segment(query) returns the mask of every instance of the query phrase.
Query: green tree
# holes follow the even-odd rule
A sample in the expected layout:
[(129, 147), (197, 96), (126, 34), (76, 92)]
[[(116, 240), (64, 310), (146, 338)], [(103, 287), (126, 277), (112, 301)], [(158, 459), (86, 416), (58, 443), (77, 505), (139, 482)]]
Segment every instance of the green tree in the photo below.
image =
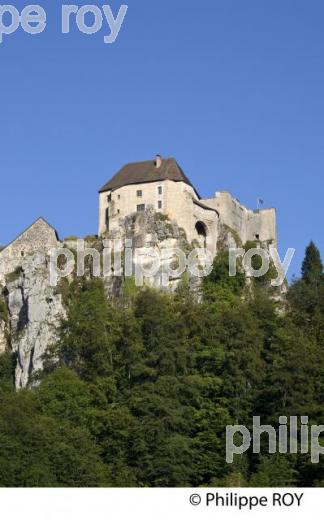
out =
[(305, 257), (303, 261), (302, 268), (302, 279), (305, 283), (313, 286), (317, 286), (323, 282), (323, 265), (321, 259), (320, 253), (318, 249), (312, 240), (306, 250)]
[(54, 355), (58, 355), (60, 362), (76, 371), (81, 377), (91, 381), (103, 376), (112, 378), (114, 343), (116, 331), (114, 310), (109, 304), (106, 297), (102, 281), (98, 279), (82, 279), (71, 283), (68, 300), (67, 317), (62, 323), (60, 340)]
[(249, 485), (252, 487), (292, 487), (296, 485), (297, 470), (295, 470), (294, 465), (290, 457), (280, 454), (274, 454), (272, 455), (265, 455), (260, 457), (260, 461), (256, 471), (251, 477)]
[(210, 301), (226, 302), (231, 303), (235, 297), (241, 296), (246, 282), (244, 273), (241, 266), (238, 263), (236, 276), (230, 276), (229, 271), (229, 251), (220, 251), (214, 261), (212, 271), (209, 276), (205, 277), (203, 280), (203, 291), (205, 300)]

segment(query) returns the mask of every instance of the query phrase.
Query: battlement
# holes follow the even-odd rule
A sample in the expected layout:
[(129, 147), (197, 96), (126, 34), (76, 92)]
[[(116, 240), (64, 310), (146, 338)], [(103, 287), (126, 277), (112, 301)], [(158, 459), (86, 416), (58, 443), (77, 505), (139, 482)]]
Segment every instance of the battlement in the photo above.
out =
[(252, 210), (243, 205), (239, 200), (227, 192), (216, 192), (214, 197), (209, 199), (204, 200), (205, 203), (219, 211), (221, 222), (234, 230), (238, 233), (243, 244), (249, 241), (269, 242), (276, 246), (277, 242), (276, 221), (276, 210), (272, 208)]

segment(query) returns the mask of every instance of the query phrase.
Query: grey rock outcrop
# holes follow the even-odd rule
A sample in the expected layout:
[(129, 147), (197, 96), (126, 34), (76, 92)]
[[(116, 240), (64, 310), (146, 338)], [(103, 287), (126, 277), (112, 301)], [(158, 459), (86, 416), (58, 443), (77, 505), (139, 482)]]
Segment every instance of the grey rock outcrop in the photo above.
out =
[(43, 368), (43, 362), (42, 358), (49, 346), (55, 342), (61, 318), (65, 315), (61, 296), (56, 289), (50, 286), (49, 280), (48, 261), (45, 254), (37, 253), (24, 259), (20, 269), (8, 277), (6, 286), (7, 302), (9, 314), (9, 323), (11, 348), (17, 359), (15, 378), (16, 389), (27, 387), (31, 374)]
[[(134, 213), (119, 221), (119, 228), (107, 234), (107, 238), (111, 240), (117, 239), (121, 241), (122, 247), (132, 248), (133, 252), (133, 260), (132, 271), (135, 277), (138, 272), (143, 270), (143, 284), (153, 287), (170, 291), (176, 290), (183, 279), (181, 269), (178, 269), (179, 259), (175, 251), (179, 248), (183, 253), (188, 254), (193, 249), (193, 245), (188, 243), (184, 230), (179, 227), (176, 221), (170, 220), (163, 215), (155, 212), (153, 209), (149, 208), (142, 213)], [(112, 296), (119, 295), (111, 292), (117, 289), (118, 293), (122, 292), (122, 288), (112, 273), (112, 277), (105, 277), (105, 285), (109, 288), (108, 294)], [(152, 269), (152, 258), (159, 258), (160, 261), (158, 270)], [(200, 285), (196, 279), (193, 285), (197, 291)], [(154, 253), (151, 258), (148, 252), (148, 248)], [(153, 275), (146, 274), (153, 271)]]

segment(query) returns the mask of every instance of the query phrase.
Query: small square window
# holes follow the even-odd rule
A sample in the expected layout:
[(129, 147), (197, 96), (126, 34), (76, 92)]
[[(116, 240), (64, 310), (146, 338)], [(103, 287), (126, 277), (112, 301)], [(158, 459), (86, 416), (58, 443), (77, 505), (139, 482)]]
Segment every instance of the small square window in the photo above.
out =
[(161, 186), (159, 186), (158, 189), (158, 195), (162, 195), (163, 191), (163, 187)]
[(137, 190), (137, 197), (142, 197), (143, 195), (143, 194), (142, 190)]
[(158, 209), (162, 209), (162, 201), (158, 201)]
[(145, 211), (145, 204), (139, 204), (141, 205), (137, 205), (137, 212), (140, 213)]

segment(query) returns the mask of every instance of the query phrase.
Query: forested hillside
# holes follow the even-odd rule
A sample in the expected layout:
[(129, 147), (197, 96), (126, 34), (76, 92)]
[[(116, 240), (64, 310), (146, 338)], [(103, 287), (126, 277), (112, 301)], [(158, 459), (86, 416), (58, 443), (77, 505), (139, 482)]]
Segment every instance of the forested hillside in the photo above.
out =
[(263, 423), (278, 426), (279, 416), (308, 415), (311, 423), (324, 425), (324, 285), (323, 268), (318, 250), (310, 243), (302, 268), (302, 278), (291, 283), (286, 304), (276, 302), (268, 288), (267, 280), (257, 279), (247, 292), (244, 275), (228, 278), (227, 253), (220, 254), (215, 261), (213, 271), (203, 284), (204, 302), (196, 304), (185, 282), (175, 296), (148, 289), (129, 292), (129, 296), (108, 302), (101, 280), (80, 279), (65, 287), (66, 319), (62, 324), (59, 342), (49, 350), (43, 373), (39, 374), (32, 388), (16, 392), (13, 386), (13, 360), (9, 354), (2, 354), (0, 362), (0, 486), (256, 486), (324, 486), (324, 461), (312, 465), (309, 455), (273, 455), (248, 453), (235, 458), (233, 465), (225, 462), (225, 425), (241, 424), (251, 427), (253, 416), (260, 415)]

